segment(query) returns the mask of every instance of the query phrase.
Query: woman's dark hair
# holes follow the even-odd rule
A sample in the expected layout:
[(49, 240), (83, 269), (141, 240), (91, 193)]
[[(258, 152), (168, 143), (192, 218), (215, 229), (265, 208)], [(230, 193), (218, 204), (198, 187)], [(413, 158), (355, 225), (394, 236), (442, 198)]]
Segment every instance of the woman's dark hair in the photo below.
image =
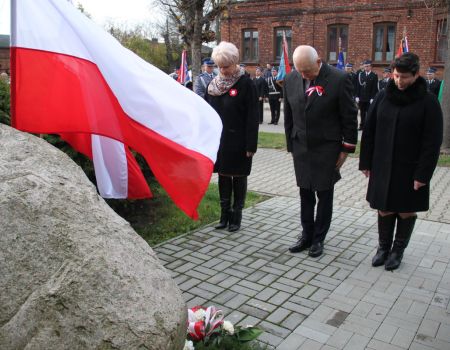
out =
[(410, 52), (407, 52), (398, 57), (392, 62), (391, 67), (391, 68), (393, 72), (395, 68), (398, 72), (405, 73), (411, 72), (415, 76), (420, 69), (420, 64), (418, 55), (415, 54)]

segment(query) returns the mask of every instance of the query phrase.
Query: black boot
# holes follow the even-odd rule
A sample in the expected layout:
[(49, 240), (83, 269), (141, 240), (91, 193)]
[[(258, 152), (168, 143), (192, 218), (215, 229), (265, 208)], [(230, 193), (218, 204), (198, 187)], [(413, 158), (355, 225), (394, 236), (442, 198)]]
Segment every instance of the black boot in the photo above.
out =
[(247, 176), (240, 177), (233, 177), (233, 191), (234, 195), (233, 212), (228, 231), (234, 232), (240, 229), (241, 222), (242, 218), (242, 211), (244, 207), (247, 189)]
[(219, 191), (221, 211), (221, 215), (219, 224), (214, 227), (217, 229), (223, 229), (227, 227), (229, 222), (231, 218), (231, 205), (232, 183), (232, 177), (219, 175), (218, 183), (219, 187)]
[(379, 246), (375, 255), (372, 260), (372, 266), (376, 267), (379, 266), (384, 265), (387, 258), (391, 249), (395, 227), (396, 218), (396, 214), (392, 214), (384, 216), (378, 215), (378, 226), (379, 242)]
[(417, 215), (405, 218), (397, 217), (397, 229), (392, 249), (385, 263), (385, 269), (389, 271), (397, 269), (401, 263), (403, 256), (404, 251), (408, 245), (417, 217)]

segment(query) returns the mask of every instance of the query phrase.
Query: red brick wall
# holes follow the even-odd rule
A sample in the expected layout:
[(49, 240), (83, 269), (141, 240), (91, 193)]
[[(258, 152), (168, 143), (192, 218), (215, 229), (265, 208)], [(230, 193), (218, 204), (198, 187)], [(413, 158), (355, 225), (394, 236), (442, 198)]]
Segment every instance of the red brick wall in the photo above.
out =
[[(410, 50), (419, 55), (423, 74), (428, 66), (438, 67), (438, 76), (442, 76), (444, 65), (435, 61), (436, 33), (436, 20), (446, 17), (446, 9), (427, 9), (423, 1), (408, 2), (404, 1), (380, 0), (375, 3), (369, 0), (346, 1), (342, 0), (327, 1), (317, 0), (286, 0), (282, 1), (268, 0), (253, 0), (231, 5), (227, 17), (222, 22), (222, 40), (234, 42), (241, 50), (242, 30), (250, 28), (257, 28), (259, 36), (259, 62), (247, 62), (248, 70), (252, 72), (257, 65), (265, 66), (266, 63), (279, 64), (274, 58), (274, 28), (282, 26), (292, 27), (292, 48), (305, 44), (314, 46), (321, 57), (326, 58), (327, 50), (327, 26), (333, 24), (348, 24), (348, 40), (347, 61), (354, 63), (357, 68), (359, 62), (365, 59), (373, 59), (373, 29), (374, 23), (383, 22), (396, 22), (396, 34), (395, 51), (397, 50), (405, 27), (407, 33)], [(374, 63), (374, 70), (380, 73), (388, 63), (380, 64)]]

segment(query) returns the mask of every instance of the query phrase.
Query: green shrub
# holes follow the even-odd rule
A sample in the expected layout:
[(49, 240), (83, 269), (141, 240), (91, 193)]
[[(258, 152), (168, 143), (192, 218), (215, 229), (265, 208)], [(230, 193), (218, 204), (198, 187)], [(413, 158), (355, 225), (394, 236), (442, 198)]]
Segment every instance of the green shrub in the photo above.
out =
[(0, 122), (9, 125), (11, 125), (10, 116), (11, 115), (10, 110), (10, 85), (4, 81), (0, 79)]

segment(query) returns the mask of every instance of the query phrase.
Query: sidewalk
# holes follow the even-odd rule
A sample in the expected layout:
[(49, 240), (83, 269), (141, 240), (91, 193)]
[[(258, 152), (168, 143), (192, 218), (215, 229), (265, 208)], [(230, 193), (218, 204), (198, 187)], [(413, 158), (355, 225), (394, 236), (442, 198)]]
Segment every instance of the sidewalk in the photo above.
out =
[(180, 287), (188, 306), (200, 305), (216, 305), (224, 311), (227, 319), (234, 323), (258, 325), (266, 331), (259, 339), (280, 350), (315, 349), (384, 349), (437, 349), (450, 350), (450, 267), (450, 193), (446, 190), (450, 185), (450, 168), (438, 168), (431, 184), (431, 209), (418, 221), (401, 267), (392, 273), (370, 265), (377, 246), (376, 212), (368, 208), (365, 199), (366, 180), (357, 169), (357, 159), (348, 159), (343, 168), (343, 178), (336, 187), (333, 221), (325, 243), (325, 252), (320, 258), (311, 258), (306, 253), (290, 254), (287, 248), (294, 243), (299, 232), (299, 199), (290, 155), (283, 151), (260, 149), (256, 154), (249, 182), (249, 190), (271, 194), (273, 198), (244, 211), (242, 229), (236, 233), (216, 230), (210, 225), (160, 245), (155, 250)]

